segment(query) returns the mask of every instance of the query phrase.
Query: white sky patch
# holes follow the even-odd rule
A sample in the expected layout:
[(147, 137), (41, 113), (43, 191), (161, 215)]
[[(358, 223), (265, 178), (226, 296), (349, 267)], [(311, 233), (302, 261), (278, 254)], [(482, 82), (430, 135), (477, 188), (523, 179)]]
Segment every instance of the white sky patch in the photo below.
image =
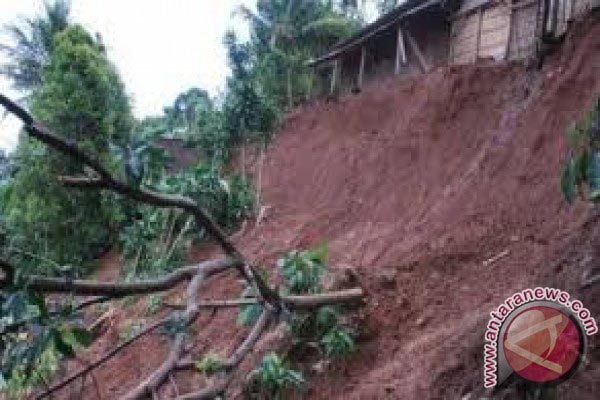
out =
[[(72, 0), (72, 21), (83, 25), (93, 33), (100, 33), (111, 60), (117, 67), (131, 97), (135, 115), (139, 117), (160, 114), (165, 106), (171, 104), (178, 94), (192, 87), (200, 87), (215, 95), (222, 89), (229, 70), (227, 66), (226, 53), (222, 40), (227, 28), (233, 28), (243, 40), (248, 36), (246, 23), (240, 17), (232, 18), (232, 12), (242, 3), (254, 8), (255, 0), (106, 0)], [(0, 26), (14, 22), (21, 16), (33, 16), (42, 9), (42, 0), (0, 0)], [(12, 116), (0, 121), (0, 148), (11, 149), (15, 147), (19, 125)], [(15, 96), (5, 78), (0, 77), (0, 92)], [(0, 34), (0, 40), (6, 42), (6, 37)]]

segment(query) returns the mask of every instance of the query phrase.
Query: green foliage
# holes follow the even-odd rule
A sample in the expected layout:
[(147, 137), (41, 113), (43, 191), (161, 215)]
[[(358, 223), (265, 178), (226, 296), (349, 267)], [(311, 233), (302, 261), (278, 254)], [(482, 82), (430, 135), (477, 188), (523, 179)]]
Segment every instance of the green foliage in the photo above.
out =
[(252, 326), (258, 319), (261, 313), (262, 309), (259, 304), (252, 304), (246, 305), (241, 306), (238, 314), (237, 321), (239, 325), (246, 326)]
[[(344, 326), (342, 316), (338, 308), (330, 306), (325, 306), (311, 312), (296, 312), (290, 316), (288, 323), (295, 340), (307, 342), (318, 342), (327, 356), (332, 357), (343, 357), (354, 351), (355, 346), (351, 331)], [(322, 292), (322, 279), (326, 271), (326, 265), (324, 260), (327, 254), (327, 249), (325, 244), (312, 249), (303, 251), (293, 250), (277, 262), (283, 273), (285, 288), (293, 294), (312, 294)]]
[(592, 108), (583, 120), (572, 127), (568, 132), (568, 140), (570, 148), (570, 154), (563, 168), (561, 183), (561, 189), (567, 201), (572, 202), (576, 198), (578, 191), (584, 198), (587, 190), (587, 199), (594, 202), (600, 201), (600, 97), (594, 101)]
[(11, 45), (0, 45), (0, 52), (4, 53), (7, 60), (0, 68), (0, 74), (4, 75), (12, 81), (15, 88), (19, 90), (29, 92), (40, 87), (42, 83), (42, 70), (47, 63), (54, 46), (53, 40), (55, 35), (68, 27), (69, 21), (70, 7), (68, 1), (59, 0), (51, 2), (45, 1), (43, 14), (37, 17), (23, 19), (20, 23), (7, 26), (6, 28), (12, 43)]
[(275, 399), (283, 399), (286, 391), (292, 389), (299, 390), (305, 382), (305, 380), (301, 373), (291, 368), (288, 362), (275, 353), (271, 352), (264, 356), (257, 371), (257, 375), (260, 386), (261, 392), (270, 398)]
[(19, 289), (12, 292), (0, 294), (1, 305), (0, 310), (0, 380), (5, 382), (9, 395), (20, 399), (32, 386), (46, 379), (57, 370), (60, 357), (71, 357), (77, 347), (90, 345), (92, 341), (90, 334), (81, 325), (77, 317), (69, 313), (70, 305), (51, 312), (42, 297), (23, 289)]
[(328, 357), (345, 357), (351, 354), (355, 349), (355, 344), (350, 332), (345, 329), (335, 327), (330, 330), (321, 338), (320, 342), (324, 349)]
[(146, 309), (146, 314), (150, 315), (154, 315), (155, 314), (159, 311), (163, 304), (163, 298), (161, 295), (157, 294), (148, 295)]
[(297, 102), (305, 99), (311, 85), (311, 72), (306, 66), (306, 61), (319, 55), (334, 44), (347, 37), (357, 30), (361, 22), (356, 12), (357, 4), (351, 2), (276, 0), (258, 0), (255, 12), (242, 6), (238, 12), (249, 21), (251, 30), (251, 41), (246, 52), (252, 55), (251, 74), (262, 94), (280, 109), (293, 107)]
[[(260, 304), (256, 303), (257, 304), (249, 304), (240, 306), (238, 315), (237, 320), (238, 324), (244, 326), (252, 326), (257, 321), (261, 314), (262, 308)], [(255, 288), (247, 283), (245, 283), (245, 286), (240, 297), (245, 298), (256, 298), (257, 294)], [(262, 268), (259, 272), (265, 282), (268, 281), (267, 271)]]
[(321, 289), (321, 280), (326, 270), (324, 259), (327, 253), (327, 246), (321, 246), (310, 250), (302, 251), (293, 250), (278, 261), (278, 265), (282, 270), (286, 285), (289, 289), (291, 293), (297, 294), (318, 293)]
[[(87, 265), (105, 248), (115, 227), (121, 222), (123, 215), (114, 195), (67, 190), (57, 181), (56, 176), (84, 174), (82, 168), (77, 162), (49, 150), (39, 143), (22, 137), (16, 152), (11, 158), (14, 171), (12, 177), (0, 189), (0, 212), (9, 241), (2, 243), (2, 253), (21, 269), (53, 274), (57, 265)], [(74, 25), (55, 35), (51, 54), (43, 71), (43, 83), (32, 96), (31, 107), (34, 116), (43, 122), (64, 138), (73, 141), (108, 165), (114, 165), (115, 159), (109, 152), (109, 141), (127, 140), (131, 124), (130, 108), (122, 84), (99, 44), (79, 26)], [(85, 271), (78, 268), (68, 273), (77, 276)]]
[(207, 375), (212, 375), (220, 371), (224, 367), (224, 362), (223, 358), (219, 355), (213, 352), (209, 352), (200, 360), (195, 363), (195, 367), (198, 371)]
[(43, 84), (33, 98), (32, 109), (35, 116), (56, 132), (71, 140), (77, 141), (78, 145), (101, 157), (107, 153), (109, 141), (116, 142), (128, 141), (132, 125), (132, 120), (128, 98), (125, 93), (123, 85), (112, 64), (108, 61), (102, 45), (96, 41), (80, 26), (74, 25), (57, 34), (54, 39), (54, 48), (48, 63), (43, 72)]

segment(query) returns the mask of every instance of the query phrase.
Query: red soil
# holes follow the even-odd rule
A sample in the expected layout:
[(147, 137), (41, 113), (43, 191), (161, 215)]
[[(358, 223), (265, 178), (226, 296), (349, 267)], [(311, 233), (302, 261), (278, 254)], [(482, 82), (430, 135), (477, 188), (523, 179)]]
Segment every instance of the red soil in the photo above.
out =
[[(269, 265), (285, 251), (328, 241), (332, 267), (352, 266), (369, 294), (357, 355), (312, 377), (307, 399), (396, 399), (481, 398), (483, 333), (488, 313), (503, 300), (522, 288), (548, 285), (570, 291), (599, 317), (598, 289), (579, 290), (582, 275), (600, 260), (600, 236), (598, 220), (583, 202), (571, 208), (563, 201), (559, 188), (560, 166), (566, 152), (564, 133), (570, 123), (580, 118), (600, 91), (600, 21), (592, 17), (572, 32), (557, 53), (549, 57), (542, 71), (527, 70), (521, 64), (481, 65), (444, 68), (402, 83), (392, 79), (335, 102), (311, 104), (296, 111), (286, 121), (266, 155), (262, 188), (264, 203), (268, 208), (261, 226), (251, 224), (237, 240), (242, 249), (257, 262)], [(105, 399), (124, 392), (159, 363), (166, 347), (159, 336), (150, 336), (97, 372)], [(201, 333), (191, 354), (195, 356), (210, 348), (231, 348), (240, 340), (243, 330), (235, 326), (234, 313), (222, 312), (215, 316), (206, 315), (196, 326)], [(591, 338), (588, 359), (581, 371), (559, 388), (566, 398), (593, 399), (600, 385), (600, 353), (596, 337)], [(235, 296), (240, 287), (233, 277), (207, 292), (207, 297)], [(204, 383), (197, 375), (179, 372), (175, 378), (182, 393)], [(174, 396), (174, 386), (167, 384), (162, 392), (163, 398)], [(255, 355), (242, 366), (248, 370), (259, 355)], [(102, 339), (92, 352), (104, 350)], [(96, 397), (90, 385), (89, 398)]]

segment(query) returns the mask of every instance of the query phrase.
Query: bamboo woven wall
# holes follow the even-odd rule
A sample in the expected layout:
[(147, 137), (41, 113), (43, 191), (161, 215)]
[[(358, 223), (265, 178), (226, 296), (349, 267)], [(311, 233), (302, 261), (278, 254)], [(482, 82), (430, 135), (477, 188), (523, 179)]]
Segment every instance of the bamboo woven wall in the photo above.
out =
[(497, 60), (505, 59), (508, 48), (511, 18), (510, 7), (500, 3), (484, 2), (464, 2), (462, 7), (452, 19), (450, 63), (455, 64), (461, 64), (474, 62), (479, 58), (491, 58)]

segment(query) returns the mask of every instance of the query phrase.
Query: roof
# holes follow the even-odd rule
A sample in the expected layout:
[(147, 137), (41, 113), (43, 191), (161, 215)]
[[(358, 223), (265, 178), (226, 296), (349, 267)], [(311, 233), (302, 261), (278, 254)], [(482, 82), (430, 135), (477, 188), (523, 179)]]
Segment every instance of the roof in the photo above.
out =
[(336, 58), (341, 54), (354, 47), (362, 43), (381, 32), (394, 25), (399, 21), (418, 12), (433, 6), (442, 4), (444, 0), (407, 0), (389, 12), (383, 15), (373, 22), (367, 25), (358, 32), (349, 38), (337, 44), (327, 53), (315, 59), (309, 60), (307, 64), (310, 66), (316, 65)]

